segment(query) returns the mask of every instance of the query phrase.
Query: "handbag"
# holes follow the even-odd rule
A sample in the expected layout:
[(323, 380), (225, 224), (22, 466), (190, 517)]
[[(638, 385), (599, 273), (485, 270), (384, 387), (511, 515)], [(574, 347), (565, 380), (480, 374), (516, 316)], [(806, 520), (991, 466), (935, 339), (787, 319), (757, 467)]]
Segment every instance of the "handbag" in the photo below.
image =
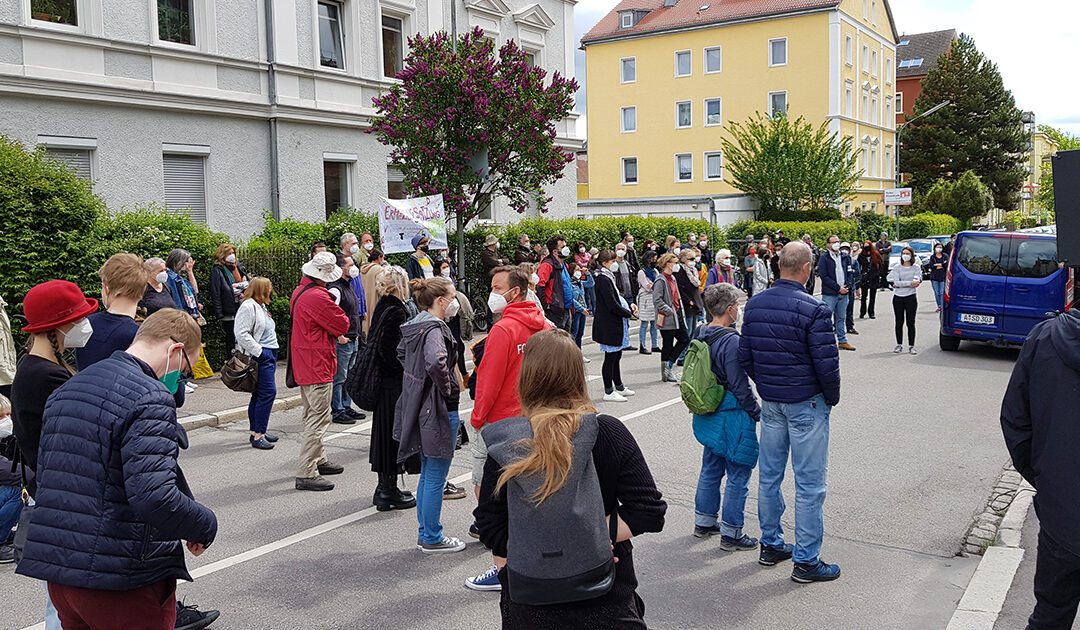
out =
[[(233, 348), (231, 356), (225, 363), (220, 371), (222, 382), (232, 391), (251, 393), (256, 390), (258, 383), (258, 363), (257, 358), (244, 352), (238, 348)], [(250, 333), (252, 337), (255, 329), (255, 321), (253, 321)]]

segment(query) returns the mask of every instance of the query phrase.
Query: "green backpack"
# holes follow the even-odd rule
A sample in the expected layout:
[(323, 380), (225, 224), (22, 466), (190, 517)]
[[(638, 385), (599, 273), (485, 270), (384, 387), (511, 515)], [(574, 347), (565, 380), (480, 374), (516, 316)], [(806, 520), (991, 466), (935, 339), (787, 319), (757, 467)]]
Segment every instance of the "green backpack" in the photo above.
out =
[(700, 339), (695, 339), (689, 345), (684, 360), (684, 368), (679, 385), (683, 402), (691, 413), (701, 415), (711, 414), (717, 410), (725, 395), (725, 389), (718, 381), (712, 370), (709, 345)]

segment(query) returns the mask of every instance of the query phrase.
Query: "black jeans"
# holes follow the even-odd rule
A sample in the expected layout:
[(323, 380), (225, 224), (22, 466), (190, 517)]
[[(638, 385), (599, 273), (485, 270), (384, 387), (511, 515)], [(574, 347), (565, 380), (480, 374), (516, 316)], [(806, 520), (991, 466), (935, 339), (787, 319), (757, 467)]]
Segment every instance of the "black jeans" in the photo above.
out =
[(570, 311), (559, 309), (545, 309), (545, 317), (554, 324), (556, 328), (570, 332), (570, 326), (572, 317)]
[(849, 292), (846, 313), (846, 322), (845, 322), (847, 331), (850, 332), (855, 330), (854, 323), (854, 309), (855, 297), (853, 293)]
[(1080, 557), (1054, 542), (1042, 529), (1039, 534), (1034, 589), (1036, 600), (1035, 608), (1028, 622), (1027, 630), (1068, 630), (1072, 628), (1080, 602)]
[(917, 304), (917, 299), (916, 295), (903, 296), (904, 297), (894, 295), (893, 300), (893, 304), (895, 320), (895, 332), (897, 344), (902, 346), (903, 340), (903, 334), (905, 319), (907, 324), (908, 332), (908, 345), (914, 346), (915, 342), (915, 323)]
[(226, 354), (229, 356), (236, 345), (236, 340), (234, 330), (234, 320), (230, 319), (231, 320), (219, 320), (221, 326), (225, 335), (225, 342)]
[(682, 352), (690, 342), (685, 328), (680, 327), (672, 330), (660, 330), (663, 341), (661, 356), (662, 361), (671, 362), (676, 361)]
[(624, 386), (621, 378), (620, 365), (622, 350), (615, 352), (605, 352), (602, 368), (602, 376), (604, 385), (605, 393), (611, 394), (614, 389), (623, 390)]
[(860, 312), (860, 317), (864, 317), (868, 314), (873, 318), (875, 315), (875, 307), (877, 288), (869, 287), (870, 286), (863, 288), (861, 299)]

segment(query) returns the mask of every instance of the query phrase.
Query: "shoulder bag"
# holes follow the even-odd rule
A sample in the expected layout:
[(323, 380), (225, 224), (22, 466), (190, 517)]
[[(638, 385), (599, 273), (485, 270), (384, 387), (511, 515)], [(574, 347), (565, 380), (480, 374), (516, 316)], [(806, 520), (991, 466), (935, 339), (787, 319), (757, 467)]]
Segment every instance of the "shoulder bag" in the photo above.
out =
[[(222, 382), (232, 391), (251, 393), (256, 390), (258, 383), (258, 357), (249, 355), (238, 347), (233, 347), (231, 356), (225, 363), (220, 371)], [(255, 329), (255, 321), (253, 321), (251, 331), (252, 337)]]

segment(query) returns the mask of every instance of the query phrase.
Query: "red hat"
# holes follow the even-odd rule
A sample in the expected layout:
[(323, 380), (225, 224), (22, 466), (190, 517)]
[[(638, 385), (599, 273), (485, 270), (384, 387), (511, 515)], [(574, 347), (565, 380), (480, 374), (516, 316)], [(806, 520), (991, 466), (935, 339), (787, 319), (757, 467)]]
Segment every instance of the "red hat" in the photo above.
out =
[(86, 298), (79, 287), (74, 283), (63, 280), (52, 280), (33, 287), (26, 295), (23, 304), (23, 312), (29, 323), (21, 329), (28, 334), (52, 330), (84, 318), (98, 310), (98, 300)]

